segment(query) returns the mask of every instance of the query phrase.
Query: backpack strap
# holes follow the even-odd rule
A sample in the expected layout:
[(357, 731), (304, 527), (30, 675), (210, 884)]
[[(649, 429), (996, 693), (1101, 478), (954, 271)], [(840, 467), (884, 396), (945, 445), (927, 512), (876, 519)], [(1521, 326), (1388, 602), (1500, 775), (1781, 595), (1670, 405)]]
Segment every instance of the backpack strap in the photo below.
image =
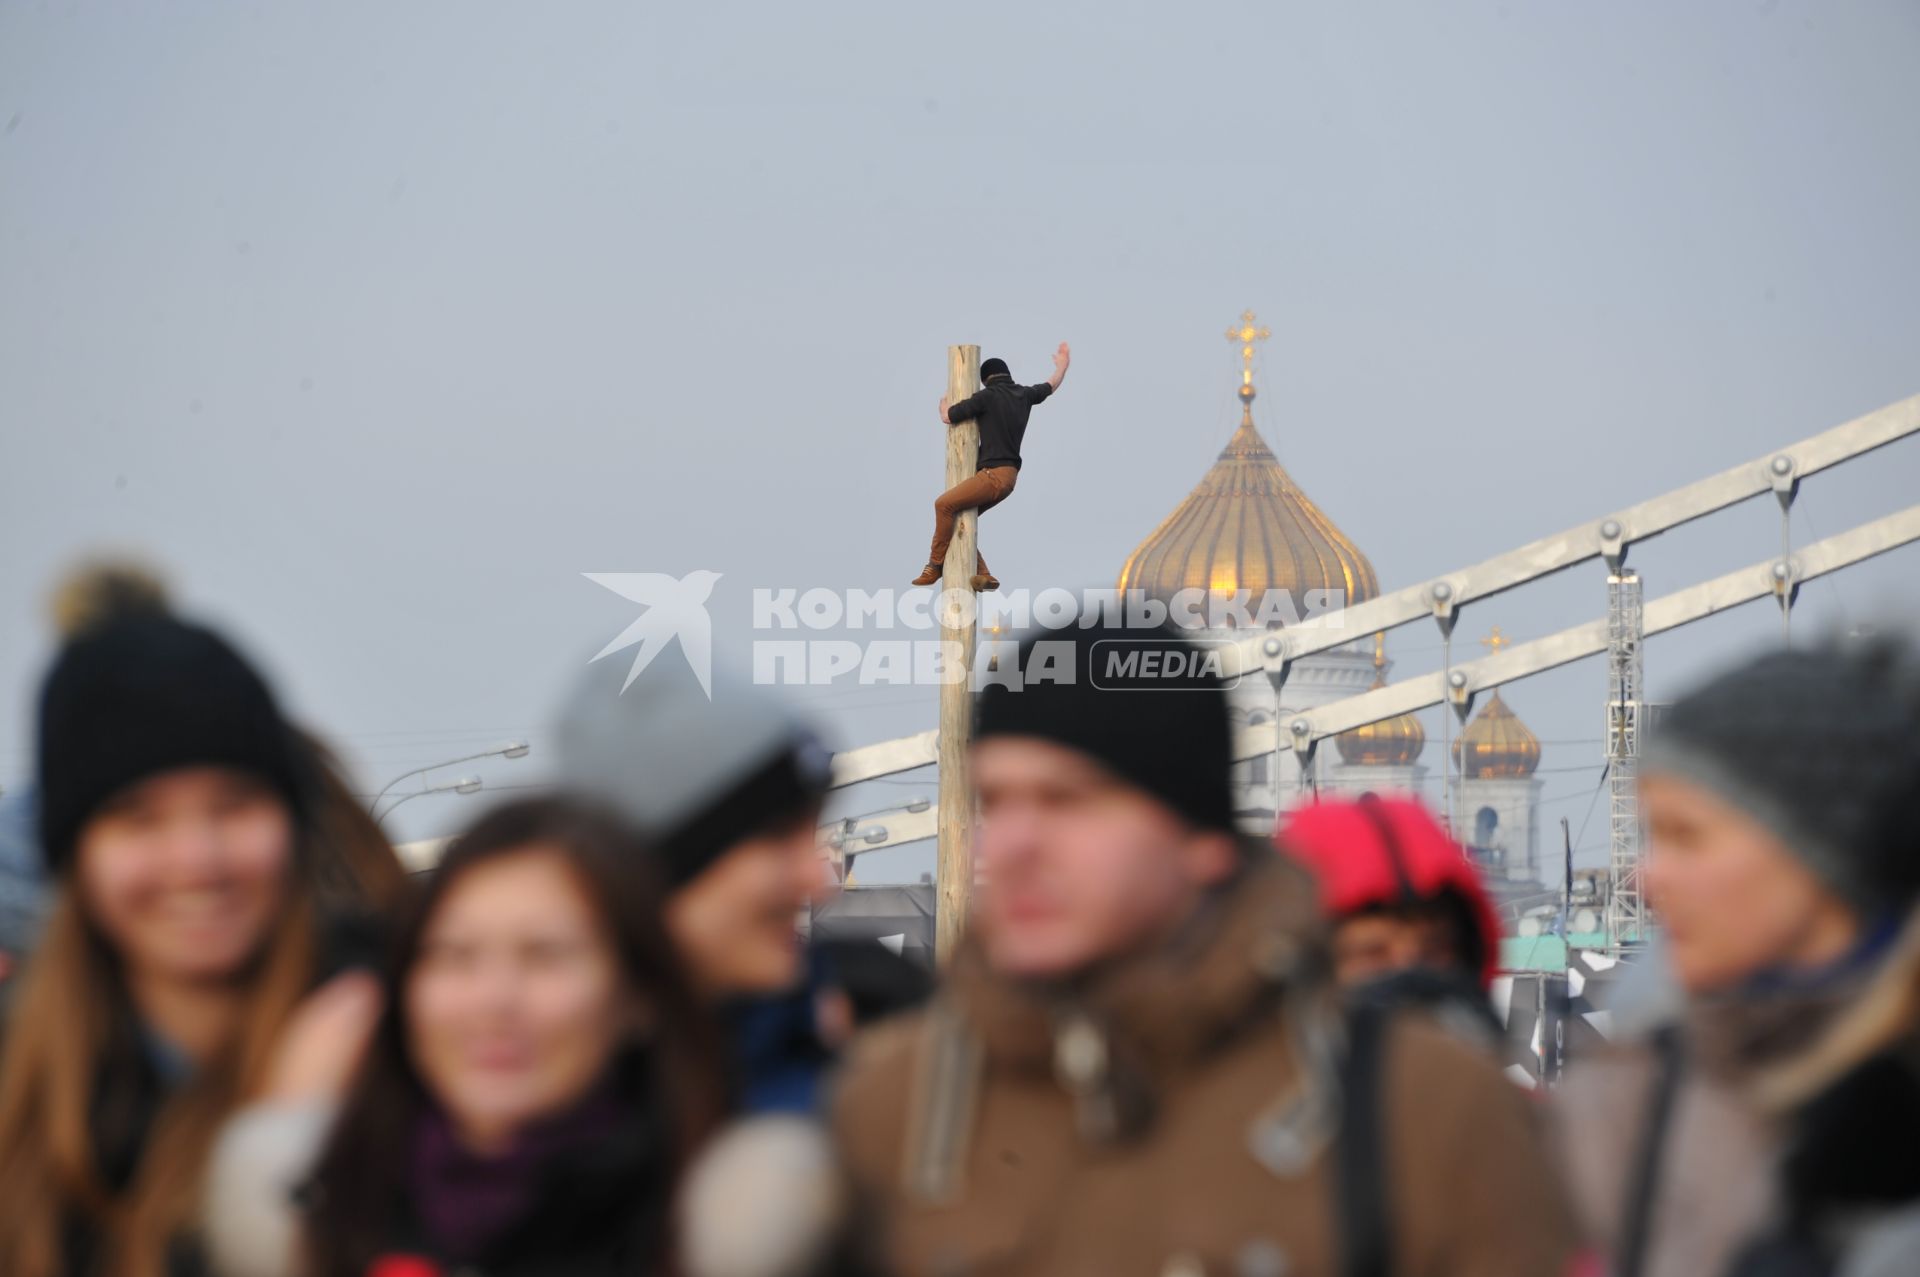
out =
[(1389, 1277), (1393, 1260), (1391, 1183), (1386, 1137), (1385, 1060), (1391, 1017), (1389, 1008), (1361, 1004), (1353, 1009), (1347, 1024), (1348, 1045), (1335, 1164), (1339, 1270), (1343, 1277)]
[(1670, 1126), (1682, 1072), (1682, 1053), (1679, 1026), (1670, 1024), (1657, 1031), (1650, 1040), (1656, 1056), (1656, 1075), (1643, 1126), (1632, 1180), (1628, 1185), (1615, 1268), (1616, 1277), (1641, 1277), (1652, 1232), (1653, 1206), (1658, 1196), (1667, 1134)]

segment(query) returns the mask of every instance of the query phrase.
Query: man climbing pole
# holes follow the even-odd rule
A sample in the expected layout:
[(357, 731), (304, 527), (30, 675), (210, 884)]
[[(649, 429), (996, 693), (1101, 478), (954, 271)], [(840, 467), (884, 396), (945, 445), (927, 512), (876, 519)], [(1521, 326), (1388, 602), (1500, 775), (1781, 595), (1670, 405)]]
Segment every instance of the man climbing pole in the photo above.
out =
[[(1014, 382), (1006, 361), (994, 357), (981, 362), (982, 389), (955, 405), (943, 396), (938, 407), (941, 420), (950, 426), (969, 420), (978, 421), (980, 439), (976, 473), (935, 498), (935, 528), (929, 562), (912, 584), (920, 586), (937, 584), (941, 580), (944, 560), (960, 513), (971, 509), (983, 514), (1011, 494), (1021, 464), (1020, 447), (1031, 410), (1059, 389), (1070, 363), (1070, 347), (1063, 341), (1053, 357), (1054, 372), (1047, 381), (1024, 387)], [(977, 590), (998, 589), (999, 582), (990, 573), (983, 556), (977, 554), (972, 586)]]

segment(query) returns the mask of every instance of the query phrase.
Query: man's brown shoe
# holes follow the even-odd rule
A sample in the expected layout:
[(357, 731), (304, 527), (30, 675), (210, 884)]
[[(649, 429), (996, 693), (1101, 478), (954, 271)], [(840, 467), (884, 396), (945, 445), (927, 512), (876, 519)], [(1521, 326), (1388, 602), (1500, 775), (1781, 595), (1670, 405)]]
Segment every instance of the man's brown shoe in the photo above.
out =
[(916, 586), (925, 586), (935, 584), (941, 580), (943, 572), (942, 564), (929, 563), (911, 583)]
[(989, 591), (998, 589), (1000, 584), (998, 580), (990, 574), (976, 574), (971, 579), (971, 586), (976, 592), (983, 591)]

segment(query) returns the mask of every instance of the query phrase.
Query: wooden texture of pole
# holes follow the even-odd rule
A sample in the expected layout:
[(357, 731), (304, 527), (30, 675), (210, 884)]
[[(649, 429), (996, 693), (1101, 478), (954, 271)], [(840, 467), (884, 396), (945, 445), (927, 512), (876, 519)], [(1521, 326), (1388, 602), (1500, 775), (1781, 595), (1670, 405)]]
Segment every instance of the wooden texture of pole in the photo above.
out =
[[(941, 683), (937, 748), (938, 778), (936, 960), (944, 965), (965, 929), (973, 885), (972, 855), (973, 801), (967, 750), (971, 730), (972, 690), (970, 674), (974, 657), (976, 630), (973, 608), (962, 617), (945, 607), (938, 608), (944, 651), (959, 653), (960, 677)], [(961, 513), (943, 564), (942, 593), (948, 599), (970, 599), (976, 558), (976, 512)], [(969, 421), (946, 428), (945, 481), (950, 488), (975, 474), (979, 437), (976, 422)], [(956, 404), (979, 389), (980, 350), (977, 345), (949, 346), (947, 399)]]

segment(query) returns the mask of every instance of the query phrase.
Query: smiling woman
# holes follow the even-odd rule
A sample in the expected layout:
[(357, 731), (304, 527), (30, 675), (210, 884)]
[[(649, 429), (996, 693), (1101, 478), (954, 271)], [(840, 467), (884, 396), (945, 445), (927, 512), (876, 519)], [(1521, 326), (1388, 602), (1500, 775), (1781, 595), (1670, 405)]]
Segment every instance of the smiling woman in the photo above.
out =
[(67, 640), (44, 684), (38, 728), (41, 842), (57, 886), (48, 926), (9, 1012), (0, 1081), (0, 1272), (28, 1277), (87, 1272), (144, 1275), (197, 1270), (189, 1226), (212, 1136), (238, 1099), (268, 1078), (281, 1036), (315, 981), (329, 806), (312, 741), (294, 732), (253, 667), (218, 634), (170, 615), (158, 587), (121, 569), (90, 574), (60, 599)]

